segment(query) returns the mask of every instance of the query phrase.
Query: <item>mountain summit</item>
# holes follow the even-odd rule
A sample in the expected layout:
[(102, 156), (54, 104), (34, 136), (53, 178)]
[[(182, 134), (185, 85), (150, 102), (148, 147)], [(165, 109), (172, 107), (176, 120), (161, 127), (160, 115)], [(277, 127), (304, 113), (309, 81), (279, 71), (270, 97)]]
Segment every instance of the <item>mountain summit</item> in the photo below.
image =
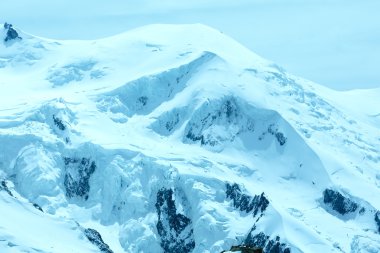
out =
[[(264, 252), (294, 253), (303, 252), (378, 252), (380, 248), (380, 153), (380, 90), (335, 91), (287, 73), (284, 69), (256, 55), (219, 31), (198, 24), (194, 25), (151, 25), (108, 38), (89, 41), (58, 41), (36, 37), (15, 29), (21, 39), (0, 42), (0, 252), (195, 252), (221, 252), (232, 247), (262, 248)], [(6, 38), (8, 30), (0, 27), (0, 36)]]

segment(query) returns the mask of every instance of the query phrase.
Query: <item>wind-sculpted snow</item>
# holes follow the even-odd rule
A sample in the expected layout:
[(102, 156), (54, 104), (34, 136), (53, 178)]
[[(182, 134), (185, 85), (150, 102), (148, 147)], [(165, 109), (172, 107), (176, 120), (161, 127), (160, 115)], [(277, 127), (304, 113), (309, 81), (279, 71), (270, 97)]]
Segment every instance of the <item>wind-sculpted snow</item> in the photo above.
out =
[(58, 196), (61, 192), (60, 188), (59, 188), (61, 173), (59, 165), (56, 160), (58, 155), (48, 151), (41, 145), (35, 145), (31, 144), (21, 149), (15, 161), (13, 171), (15, 185), (18, 192), (29, 199), (30, 201), (35, 202), (40, 205), (44, 205), (49, 203), (49, 198)]
[(351, 246), (351, 253), (359, 253), (363, 252), (370, 253), (376, 253), (378, 252), (380, 248), (380, 244), (378, 240), (377, 239), (373, 239), (369, 237), (365, 236), (359, 236), (359, 235), (354, 237), (350, 246)]
[(121, 112), (129, 116), (136, 114), (148, 114), (164, 102), (171, 99), (185, 88), (188, 81), (200, 66), (214, 57), (214, 54), (206, 52), (203, 55), (189, 63), (156, 75), (141, 78), (125, 85), (117, 89), (107, 93), (101, 96), (98, 102), (99, 106), (102, 110), (109, 110), (115, 113), (117, 112)]
[[(93, 41), (55, 41), (34, 37), (14, 28), (22, 38), (0, 43), (0, 151), (0, 252), (163, 252), (212, 253), (241, 248), (262, 248), (264, 252), (292, 253), (309, 252), (380, 252), (379, 162), (380, 138), (378, 126), (378, 91), (336, 92), (289, 74), (284, 70), (252, 53), (221, 33), (201, 25), (155, 25), (134, 30), (114, 37)], [(5, 38), (7, 32), (1, 28), (0, 35)]]
[[(202, 146), (212, 151), (220, 152), (232, 146), (237, 149), (254, 151), (272, 150), (274, 156), (287, 154), (289, 156), (293, 157), (294, 161), (298, 161), (297, 175), (296, 177), (313, 182), (319, 181), (320, 186), (324, 185), (329, 180), (323, 167), (316, 155), (307, 146), (295, 130), (274, 111), (254, 107), (243, 101), (231, 96), (227, 96), (216, 100), (212, 100), (203, 104), (196, 110), (192, 114), (184, 129), (183, 138), (183, 142), (187, 144), (198, 143)], [(307, 161), (301, 156), (302, 152), (308, 157)], [(283, 178), (289, 178), (289, 175), (285, 176)]]
[(278, 141), (281, 146), (286, 143), (286, 137), (278, 129), (272, 130), (279, 120), (275, 113), (267, 110), (261, 110), (253, 107), (241, 101), (239, 101), (234, 97), (225, 97), (221, 99), (204, 103), (199, 109), (195, 111), (186, 126), (183, 140), (186, 143), (199, 143), (203, 146), (209, 146), (217, 150), (222, 149), (228, 143), (232, 143), (238, 139), (248, 148), (260, 148), (268, 143), (269, 139), (263, 140), (266, 132), (276, 136)]
[(67, 144), (71, 141), (71, 135), (73, 134), (71, 131), (71, 124), (74, 124), (76, 121), (74, 113), (69, 108), (69, 107), (65, 101), (61, 99), (57, 100), (50, 101), (40, 108), (39, 108), (27, 119), (39, 122), (44, 122), (48, 123), (53, 132)]
[(189, 108), (185, 107), (180, 107), (182, 108), (175, 108), (172, 110), (168, 112), (166, 112), (159, 116), (156, 121), (155, 120), (151, 126), (154, 131), (161, 135), (168, 136), (174, 132), (179, 128), (180, 128), (189, 115)]
[(47, 78), (48, 81), (53, 84), (54, 87), (60, 86), (68, 84), (72, 82), (80, 82), (86, 78), (93, 79), (98, 79), (106, 75), (105, 71), (102, 69), (95, 68), (97, 62), (93, 60), (89, 59), (90, 60), (85, 60), (80, 62), (76, 62), (62, 66), (58, 66), (56, 65), (50, 68)]
[(89, 253), (98, 252), (97, 247), (93, 246), (86, 238), (85, 240), (83, 233), (77, 223), (64, 219), (48, 215), (38, 210), (29, 202), (19, 195), (12, 197), (7, 194), (0, 191), (0, 199), (2, 206), (0, 209), (1, 221), (0, 234), (1, 232), (0, 243), (1, 252), (37, 252), (41, 253), (55, 252), (82, 252)]
[(126, 84), (117, 89), (100, 96), (98, 103), (100, 109), (105, 111), (120, 112), (130, 116), (137, 114), (141, 114), (145, 115), (150, 113), (161, 104), (173, 98), (178, 93), (185, 89), (188, 81), (203, 64), (211, 60), (215, 55), (212, 53), (206, 52), (198, 58), (188, 63), (155, 75), (144, 77)]

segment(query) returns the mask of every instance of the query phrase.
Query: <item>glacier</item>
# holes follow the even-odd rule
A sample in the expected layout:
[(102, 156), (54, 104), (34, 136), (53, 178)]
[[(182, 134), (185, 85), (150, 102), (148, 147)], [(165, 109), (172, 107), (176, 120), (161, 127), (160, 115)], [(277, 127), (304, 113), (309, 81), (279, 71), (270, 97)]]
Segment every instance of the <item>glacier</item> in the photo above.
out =
[(0, 113), (0, 252), (211, 252), (229, 251), (233, 246), (261, 247), (264, 252), (357, 252), (380, 252), (380, 130), (380, 89), (338, 92), (288, 73), (279, 66), (253, 53), (219, 31), (200, 24), (188, 25), (149, 25), (111, 37), (95, 40), (53, 40), (35, 36), (15, 28), (18, 35), (13, 39), (7, 39), (7, 26), (0, 29)]

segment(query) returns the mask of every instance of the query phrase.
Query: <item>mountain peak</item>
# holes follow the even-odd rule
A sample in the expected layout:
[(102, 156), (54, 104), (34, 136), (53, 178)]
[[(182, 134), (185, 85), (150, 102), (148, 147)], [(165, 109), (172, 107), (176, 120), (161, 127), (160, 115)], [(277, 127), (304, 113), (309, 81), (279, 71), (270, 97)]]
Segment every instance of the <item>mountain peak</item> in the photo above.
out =
[[(363, 102), (369, 93), (356, 91), (351, 93), (336, 92), (288, 73), (280, 67), (258, 56), (221, 32), (200, 24), (190, 25), (151, 25), (99, 40), (52, 40), (21, 34), (24, 39), (9, 46), (0, 44), (0, 84), (3, 88), (0, 97), (0, 181), (0, 203), (18, 212), (3, 212), (6, 222), (0, 222), (0, 234), (7, 242), (0, 242), (1, 251), (12, 247), (17, 251), (35, 249), (45, 253), (52, 250), (39, 239), (32, 240), (28, 234), (37, 231), (41, 238), (48, 238), (55, 247), (55, 252), (66, 252), (73, 249), (48, 236), (53, 231), (69, 239), (85, 253), (99, 249), (108, 252), (221, 252), (234, 246), (262, 249), (266, 252), (332, 252), (368, 250), (378, 245), (379, 216), (377, 196), (380, 175), (378, 171), (380, 142), (376, 100), (368, 98), (372, 110), (367, 113)], [(21, 217), (30, 217), (32, 228), (15, 229), (14, 223)], [(347, 105), (347, 96), (355, 99)], [(44, 224), (37, 229), (34, 222)]]

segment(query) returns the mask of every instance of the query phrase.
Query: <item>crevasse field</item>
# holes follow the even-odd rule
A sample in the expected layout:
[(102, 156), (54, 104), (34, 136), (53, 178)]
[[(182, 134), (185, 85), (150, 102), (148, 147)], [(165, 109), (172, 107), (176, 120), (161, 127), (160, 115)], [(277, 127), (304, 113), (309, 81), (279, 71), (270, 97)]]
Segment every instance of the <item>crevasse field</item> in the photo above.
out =
[[(258, 56), (218, 31), (202, 25), (150, 25), (111, 37), (97, 40), (54, 40), (37, 37), (16, 29), (21, 37), (0, 43), (0, 252), (60, 253), (113, 252), (221, 252), (240, 245), (263, 248), (265, 252), (329, 252), (376, 253), (380, 251), (380, 99), (380, 89), (338, 92), (288, 73), (279, 66)], [(0, 26), (0, 40), (6, 38), (8, 30)]]

